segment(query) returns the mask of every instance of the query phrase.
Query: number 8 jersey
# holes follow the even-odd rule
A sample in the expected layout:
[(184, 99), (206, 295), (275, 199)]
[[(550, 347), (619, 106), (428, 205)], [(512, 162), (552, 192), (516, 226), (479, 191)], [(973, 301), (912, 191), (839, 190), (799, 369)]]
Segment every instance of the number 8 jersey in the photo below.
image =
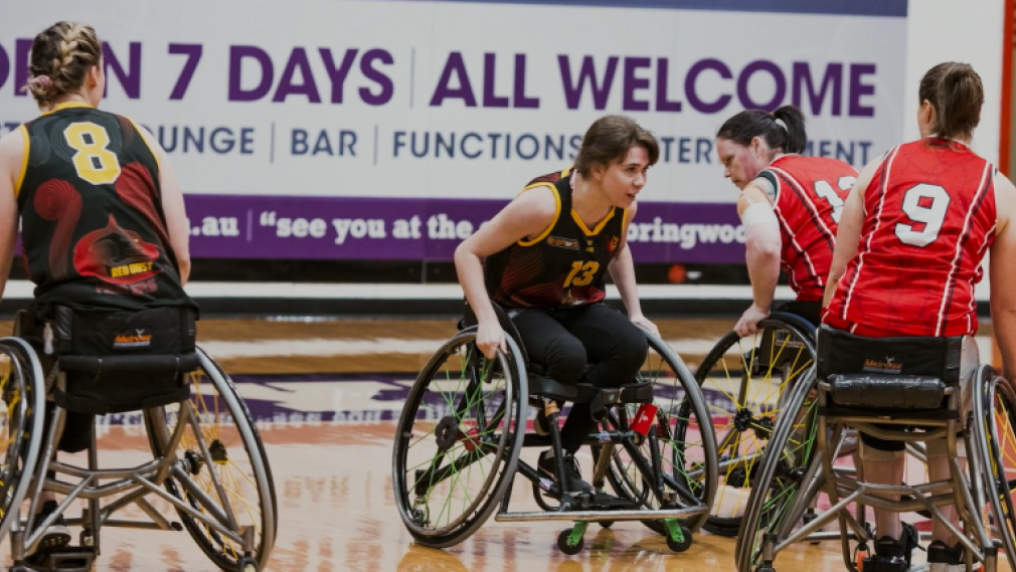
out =
[(529, 240), (521, 240), (487, 258), (485, 265), (485, 283), (491, 299), (507, 308), (557, 309), (600, 302), (605, 298), (604, 277), (608, 266), (620, 247), (626, 211), (613, 206), (604, 219), (593, 229), (588, 228), (572, 207), (571, 169), (534, 179), (522, 192), (541, 187), (549, 187), (557, 200), (557, 214), (554, 221), (542, 234)]
[(99, 307), (138, 310), (155, 306), (194, 304), (182, 290), (162, 208), (158, 158), (132, 120), (101, 111), (82, 103), (59, 104), (56, 109), (20, 127), (25, 145), (25, 162), (15, 188), (22, 225), (22, 249), (29, 276), (36, 285), (35, 303), (44, 314), (53, 303), (83, 309)]
[(863, 197), (865, 215), (857, 251), (839, 283), (824, 320), (834, 326), (849, 329), (863, 326), (867, 336), (874, 330), (887, 336), (922, 336), (949, 337), (976, 333), (977, 323), (974, 285), (982, 279), (981, 259), (995, 238), (996, 210), (993, 181), (995, 171), (991, 164), (960, 143), (943, 139), (928, 138), (895, 147), (883, 157)]

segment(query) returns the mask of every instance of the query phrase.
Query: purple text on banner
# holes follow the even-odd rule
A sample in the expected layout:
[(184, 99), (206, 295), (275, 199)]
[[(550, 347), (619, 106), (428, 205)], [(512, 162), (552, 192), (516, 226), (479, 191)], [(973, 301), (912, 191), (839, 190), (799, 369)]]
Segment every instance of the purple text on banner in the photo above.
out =
[[(507, 201), (463, 199), (315, 197), (224, 195), (191, 195), (185, 197), (191, 234), (191, 255), (201, 258), (327, 260), (405, 260), (450, 261), (457, 245), (497, 213)], [(640, 202), (638, 214), (628, 230), (628, 239), (636, 263), (744, 263), (744, 232), (733, 204)]]

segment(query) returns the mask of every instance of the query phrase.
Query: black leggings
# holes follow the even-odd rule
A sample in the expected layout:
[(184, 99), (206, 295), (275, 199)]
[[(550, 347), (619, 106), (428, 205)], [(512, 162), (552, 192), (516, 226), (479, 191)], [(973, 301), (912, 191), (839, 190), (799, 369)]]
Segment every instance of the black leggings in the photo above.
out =
[[(523, 310), (512, 318), (531, 362), (543, 367), (546, 375), (559, 382), (572, 385), (581, 382), (600, 387), (615, 387), (632, 382), (646, 358), (648, 345), (645, 334), (623, 314), (603, 304), (593, 304), (558, 311)], [(563, 448), (570, 453), (577, 451), (585, 439), (595, 427), (588, 404), (574, 404), (561, 433)], [(587, 364), (592, 366), (586, 371)]]

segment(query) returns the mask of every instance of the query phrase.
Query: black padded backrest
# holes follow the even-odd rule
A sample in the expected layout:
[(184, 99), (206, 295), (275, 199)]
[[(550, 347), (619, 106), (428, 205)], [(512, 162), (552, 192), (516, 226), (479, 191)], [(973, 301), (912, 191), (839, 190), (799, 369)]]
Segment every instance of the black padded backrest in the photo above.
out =
[(908, 376), (927, 376), (939, 378), (948, 385), (957, 385), (959, 381), (961, 359), (962, 337), (907, 337), (867, 338), (823, 325), (818, 330), (818, 374), (821, 380), (835, 374), (874, 374)]

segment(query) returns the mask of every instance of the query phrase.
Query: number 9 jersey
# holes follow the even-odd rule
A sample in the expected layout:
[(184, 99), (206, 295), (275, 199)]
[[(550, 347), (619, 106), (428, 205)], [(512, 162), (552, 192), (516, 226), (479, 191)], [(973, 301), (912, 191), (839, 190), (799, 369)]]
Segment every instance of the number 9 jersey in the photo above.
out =
[(627, 210), (613, 207), (594, 229), (589, 229), (572, 207), (571, 168), (563, 171), (534, 179), (522, 192), (542, 187), (549, 187), (557, 200), (557, 213), (555, 219), (544, 232), (530, 240), (523, 239), (488, 257), (484, 265), (486, 286), (491, 299), (507, 308), (559, 309), (599, 302), (605, 298), (604, 277), (608, 266), (620, 248)]
[(25, 161), (15, 188), (20, 216), (23, 255), (30, 278), (36, 284), (35, 303), (44, 314), (55, 303), (79, 309), (108, 308), (138, 310), (156, 306), (194, 305), (183, 291), (162, 208), (158, 155), (150, 148), (139, 127), (129, 119), (99, 110), (82, 103), (63, 104), (19, 128), (25, 143)]
[(855, 330), (862, 325), (864, 335), (950, 337), (977, 333), (977, 322), (974, 286), (982, 277), (981, 260), (994, 239), (997, 216), (993, 182), (995, 170), (991, 164), (957, 141), (928, 138), (898, 146), (886, 154), (875, 172), (863, 198), (865, 214), (856, 256), (850, 261), (823, 321), (841, 329)]

